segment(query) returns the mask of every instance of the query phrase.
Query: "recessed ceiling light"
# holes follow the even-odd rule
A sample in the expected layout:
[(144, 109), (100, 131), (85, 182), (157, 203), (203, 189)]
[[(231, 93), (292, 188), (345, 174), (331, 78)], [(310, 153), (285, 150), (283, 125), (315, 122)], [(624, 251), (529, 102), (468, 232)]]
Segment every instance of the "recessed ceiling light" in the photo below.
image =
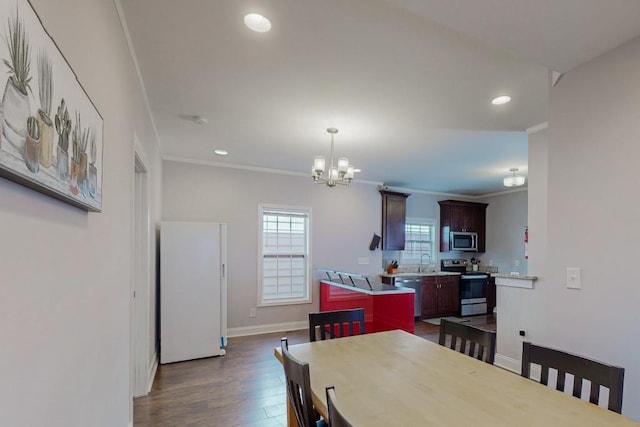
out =
[(221, 156), (225, 156), (228, 155), (228, 151), (220, 149), (216, 149), (215, 151), (214, 149), (214, 153)]
[(510, 96), (502, 95), (504, 96), (499, 96), (493, 99), (492, 102), (493, 105), (502, 105), (507, 103), (511, 101), (511, 97)]
[(244, 22), (247, 27), (253, 31), (258, 32), (268, 32), (271, 28), (271, 22), (265, 17), (259, 14), (255, 13), (249, 13), (244, 18)]

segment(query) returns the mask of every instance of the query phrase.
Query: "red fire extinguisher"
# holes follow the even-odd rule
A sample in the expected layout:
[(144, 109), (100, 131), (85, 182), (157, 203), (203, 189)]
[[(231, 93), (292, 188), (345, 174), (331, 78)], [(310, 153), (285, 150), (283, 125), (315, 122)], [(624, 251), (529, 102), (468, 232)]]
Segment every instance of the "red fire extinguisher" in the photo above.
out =
[(525, 259), (528, 259), (528, 227), (529, 226), (525, 227), (524, 238), (524, 244), (525, 246), (524, 251)]

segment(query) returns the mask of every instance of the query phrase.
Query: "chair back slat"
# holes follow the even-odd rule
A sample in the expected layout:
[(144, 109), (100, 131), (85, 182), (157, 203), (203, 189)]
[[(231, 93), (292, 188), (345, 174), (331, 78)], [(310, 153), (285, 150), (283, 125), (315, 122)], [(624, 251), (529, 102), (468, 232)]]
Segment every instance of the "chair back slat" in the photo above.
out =
[(294, 411), (299, 427), (316, 427), (316, 421), (319, 417), (313, 407), (310, 381), (309, 364), (296, 359), (288, 350), (288, 346), (287, 337), (281, 339), (281, 348), (287, 388), (287, 394)]
[(549, 371), (548, 366), (542, 366), (541, 376), (541, 380), (540, 382), (545, 385), (548, 385), (548, 381)]
[(317, 340), (316, 328), (320, 328), (320, 339), (323, 340), (327, 339), (327, 335), (331, 339), (347, 336), (365, 334), (364, 309), (360, 308), (361, 309), (343, 310), (309, 313), (309, 336), (311, 343)]
[(574, 380), (573, 391), (572, 395), (575, 397), (580, 398), (582, 393), (582, 389), (583, 379), (580, 377), (574, 375)]
[(590, 396), (589, 401), (592, 403), (597, 405), (599, 401), (599, 399), (600, 385), (594, 382), (591, 383), (590, 392)]
[[(439, 344), (446, 347), (447, 345), (447, 337), (451, 336), (451, 343), (449, 348), (456, 350), (490, 364), (494, 363), (496, 344), (496, 336), (495, 332), (488, 331), (475, 327), (454, 322), (449, 321), (441, 318), (440, 327)], [(458, 337), (461, 342), (459, 350), (457, 346)], [(477, 349), (477, 358), (476, 355), (476, 347)], [(466, 345), (469, 341), (469, 346)]]
[(565, 377), (565, 372), (563, 371), (558, 370), (557, 377), (556, 386), (556, 390), (563, 391), (564, 391), (565, 387), (565, 381), (566, 375)]
[[(609, 389), (609, 396), (608, 409), (621, 414), (624, 377), (624, 368), (607, 364), (573, 354), (545, 347), (537, 346), (527, 342), (523, 342), (522, 363), (521, 375), (530, 378), (530, 364), (533, 363), (542, 366), (541, 384), (548, 385), (549, 368), (558, 370), (558, 382), (556, 389), (564, 391), (565, 385), (565, 372), (574, 375), (573, 396), (578, 397), (582, 396), (583, 379), (589, 380), (591, 384), (589, 401), (598, 405), (600, 385)], [(562, 387), (558, 386), (562, 381)]]
[(334, 386), (326, 386), (326, 392), (327, 410), (329, 417), (329, 427), (352, 427), (352, 424), (349, 422), (336, 405), (335, 390)]

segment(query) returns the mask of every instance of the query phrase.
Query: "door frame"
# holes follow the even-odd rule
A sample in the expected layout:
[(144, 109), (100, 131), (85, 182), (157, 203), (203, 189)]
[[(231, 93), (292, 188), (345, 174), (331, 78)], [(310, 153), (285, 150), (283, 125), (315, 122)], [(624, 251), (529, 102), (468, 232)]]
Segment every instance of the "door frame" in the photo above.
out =
[(130, 353), (131, 371), (130, 380), (130, 393), (132, 398), (145, 395), (150, 391), (157, 363), (157, 356), (155, 352), (151, 355), (151, 286), (151, 246), (152, 242), (150, 208), (150, 183), (146, 159), (140, 143), (134, 132), (133, 140), (134, 144), (133, 161), (134, 165), (133, 188), (133, 208), (132, 237), (133, 259), (130, 301), (131, 314), (130, 329), (131, 344)]

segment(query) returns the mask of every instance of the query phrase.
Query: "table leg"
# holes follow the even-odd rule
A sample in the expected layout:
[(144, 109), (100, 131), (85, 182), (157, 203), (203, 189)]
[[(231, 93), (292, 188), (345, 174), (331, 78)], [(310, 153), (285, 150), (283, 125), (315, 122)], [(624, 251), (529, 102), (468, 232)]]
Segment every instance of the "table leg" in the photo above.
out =
[(286, 396), (287, 408), (287, 426), (290, 427), (299, 427), (297, 421), (294, 410), (293, 406), (291, 405), (291, 401), (288, 396)]

